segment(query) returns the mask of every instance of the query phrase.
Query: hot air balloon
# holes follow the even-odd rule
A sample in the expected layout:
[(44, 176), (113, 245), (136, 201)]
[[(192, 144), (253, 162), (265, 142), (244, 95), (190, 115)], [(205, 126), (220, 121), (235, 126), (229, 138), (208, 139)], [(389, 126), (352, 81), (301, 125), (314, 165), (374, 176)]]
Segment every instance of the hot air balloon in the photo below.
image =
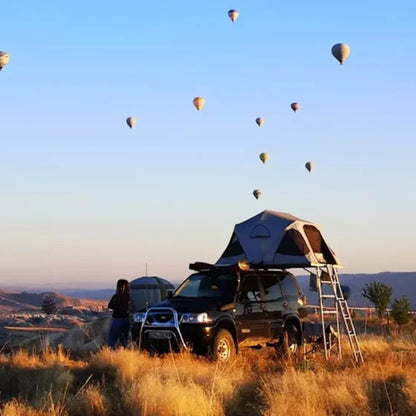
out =
[(256, 189), (256, 190), (253, 191), (253, 194), (256, 199), (259, 199), (261, 196), (261, 191)]
[(232, 21), (233, 22), (235, 22), (237, 19), (239, 15), (239, 12), (237, 10), (233, 9), (232, 9), (228, 11), (228, 15)]
[(294, 103), (290, 103), (292, 104), (290, 105), (293, 111), (296, 113), (299, 108), (300, 108), (300, 104), (295, 102)]
[(260, 160), (265, 164), (268, 160), (268, 154), (266, 153), (261, 153), (259, 156)]
[(259, 118), (255, 118), (257, 119), (255, 120), (258, 126), (261, 127), (264, 123), (264, 119), (260, 117)]
[(340, 63), (342, 65), (348, 57), (350, 53), (350, 48), (347, 44), (341, 43), (334, 45), (331, 50), (332, 54)]
[(305, 167), (310, 173), (313, 169), (313, 164), (312, 162), (307, 162), (305, 165)]
[(126, 120), (127, 125), (131, 128), (136, 124), (136, 119), (133, 117), (128, 117)]
[(205, 103), (205, 99), (201, 97), (196, 97), (193, 99), (193, 103), (197, 110), (199, 111), (204, 107)]
[(42, 298), (41, 307), (42, 305), (42, 309), (47, 315), (55, 313), (57, 309), (56, 300), (55, 296), (52, 294), (44, 294)]
[(0, 52), (0, 72), (9, 62), (9, 54), (7, 52), (1, 51)]

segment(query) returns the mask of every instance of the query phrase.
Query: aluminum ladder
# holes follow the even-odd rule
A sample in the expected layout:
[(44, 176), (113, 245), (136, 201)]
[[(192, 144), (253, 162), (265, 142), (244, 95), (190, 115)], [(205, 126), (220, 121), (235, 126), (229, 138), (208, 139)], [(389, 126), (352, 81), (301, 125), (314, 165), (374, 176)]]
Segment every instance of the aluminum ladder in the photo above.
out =
[[(325, 353), (325, 358), (328, 359), (331, 353), (330, 342), (331, 334), (327, 332), (325, 320), (325, 316), (329, 314), (335, 315), (337, 328), (338, 358), (341, 359), (341, 343), (339, 317), (341, 315), (352, 351), (355, 361), (359, 364), (363, 363), (364, 361), (349, 308), (347, 302), (344, 298), (336, 268), (330, 265), (326, 265), (327, 272), (323, 271), (318, 268), (317, 273), (317, 286), (319, 298), (320, 313)], [(332, 288), (331, 293), (327, 293), (323, 290), (322, 285), (328, 285)], [(335, 302), (332, 307), (328, 307), (326, 303), (326, 299), (331, 299)]]

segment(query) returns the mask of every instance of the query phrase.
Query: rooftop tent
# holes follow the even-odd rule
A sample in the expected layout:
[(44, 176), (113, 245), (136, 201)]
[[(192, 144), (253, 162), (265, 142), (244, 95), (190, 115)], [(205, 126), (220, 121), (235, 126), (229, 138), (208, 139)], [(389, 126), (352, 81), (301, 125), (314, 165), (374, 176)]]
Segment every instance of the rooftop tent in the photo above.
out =
[(323, 237), (318, 225), (305, 221), (286, 213), (282, 213), (266, 210), (243, 222), (235, 225), (229, 244), (215, 265), (228, 265), (237, 264), (240, 260), (246, 261), (252, 266), (257, 267), (274, 268), (307, 267), (319, 264), (342, 265)]
[(155, 276), (141, 277), (135, 279), (130, 282), (130, 289), (134, 312), (143, 310), (166, 299), (168, 295), (168, 293), (174, 291), (174, 286), (168, 281), (162, 278)]

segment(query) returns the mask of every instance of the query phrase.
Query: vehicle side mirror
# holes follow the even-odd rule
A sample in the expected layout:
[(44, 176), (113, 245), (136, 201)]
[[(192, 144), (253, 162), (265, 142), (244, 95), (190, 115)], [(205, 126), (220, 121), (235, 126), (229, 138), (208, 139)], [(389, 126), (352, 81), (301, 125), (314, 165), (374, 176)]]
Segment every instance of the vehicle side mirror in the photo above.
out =
[(172, 298), (173, 292), (172, 291), (168, 291), (167, 293), (167, 297), (168, 299)]

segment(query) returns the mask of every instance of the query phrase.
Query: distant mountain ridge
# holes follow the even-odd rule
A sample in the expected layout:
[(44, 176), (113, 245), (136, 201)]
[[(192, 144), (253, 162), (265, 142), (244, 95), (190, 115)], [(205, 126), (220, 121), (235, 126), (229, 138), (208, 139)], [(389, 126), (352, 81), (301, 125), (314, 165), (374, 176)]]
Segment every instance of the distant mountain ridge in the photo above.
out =
[[(350, 286), (351, 294), (348, 303), (352, 306), (371, 306), (370, 302), (362, 296), (362, 291), (365, 285), (374, 281), (380, 282), (391, 286), (393, 289), (392, 301), (397, 298), (406, 295), (411, 303), (412, 309), (416, 309), (416, 272), (382, 272), (371, 274), (362, 273), (356, 274), (340, 274), (340, 281), (342, 285)], [(79, 288), (75, 289), (71, 288), (62, 288), (58, 291), (67, 297), (73, 298), (71, 300), (67, 299), (62, 299), (63, 303), (68, 302), (72, 304), (74, 298), (79, 299), (101, 300), (108, 301), (115, 292), (115, 288), (85, 289)], [(309, 291), (309, 277), (305, 275), (298, 277), (299, 283), (308, 299), (308, 303), (317, 305), (318, 301), (316, 293)], [(35, 305), (40, 306), (40, 295), (37, 295)], [(20, 303), (25, 303), (34, 304), (31, 302), (25, 302), (20, 298)], [(175, 281), (173, 286), (177, 287), (180, 283)], [(10, 299), (15, 299), (12, 295)]]
[[(380, 282), (392, 287), (393, 291), (391, 301), (406, 295), (411, 304), (411, 309), (416, 309), (416, 272), (382, 272), (374, 274), (340, 274), (339, 278), (342, 285), (349, 286), (351, 293), (348, 303), (351, 306), (363, 306), (361, 307), (371, 306), (370, 301), (362, 296), (362, 291), (366, 284), (373, 282)], [(308, 303), (318, 305), (318, 300), (316, 293), (309, 291), (309, 276), (300, 276), (298, 280), (304, 292), (308, 299)]]
[(16, 310), (40, 310), (42, 302), (43, 294), (48, 293), (53, 294), (56, 300), (56, 304), (58, 308), (73, 307), (78, 307), (86, 305), (90, 306), (99, 305), (104, 305), (104, 303), (98, 299), (86, 299), (82, 297), (73, 297), (65, 295), (61, 293), (51, 291), (47, 291), (40, 293), (33, 293), (25, 291), (17, 291), (1, 290), (0, 288), (0, 312), (10, 312)]
[(61, 289), (60, 292), (67, 296), (78, 298), (85, 298), (99, 300), (110, 300), (115, 293), (115, 289)]
[(36, 307), (41, 307), (42, 298), (45, 293), (52, 293), (55, 297), (57, 306), (61, 307), (70, 306), (80, 306), (81, 304), (80, 300), (78, 299), (63, 295), (63, 294), (51, 292), (35, 293), (30, 293), (25, 291), (21, 292), (13, 291), (14, 292), (0, 290), (0, 299), (4, 302), (8, 302), (18, 304), (35, 306)]

